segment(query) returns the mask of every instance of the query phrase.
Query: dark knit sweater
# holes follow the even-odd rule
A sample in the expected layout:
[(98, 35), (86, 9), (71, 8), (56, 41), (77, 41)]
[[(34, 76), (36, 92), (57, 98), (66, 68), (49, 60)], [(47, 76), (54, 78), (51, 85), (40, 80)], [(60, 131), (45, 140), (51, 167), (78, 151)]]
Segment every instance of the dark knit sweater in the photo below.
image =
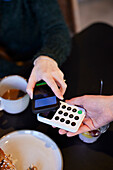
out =
[(13, 59), (17, 61), (17, 60), (21, 61), (28, 60), (34, 57), (35, 55), (35, 58), (41, 55), (45, 55), (49, 56), (53, 58), (60, 64), (65, 60), (69, 53), (70, 49), (70, 38), (68, 30), (58, 5), (57, 0), (0, 0), (0, 46), (3, 46), (8, 49), (8, 52)]

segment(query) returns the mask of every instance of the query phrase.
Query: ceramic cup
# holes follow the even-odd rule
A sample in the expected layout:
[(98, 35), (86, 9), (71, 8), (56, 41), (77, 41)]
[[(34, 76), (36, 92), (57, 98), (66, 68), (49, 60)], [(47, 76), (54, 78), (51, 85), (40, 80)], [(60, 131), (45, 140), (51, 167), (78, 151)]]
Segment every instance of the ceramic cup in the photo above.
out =
[(109, 127), (109, 124), (106, 125), (99, 128), (99, 129), (88, 132), (87, 132), (80, 134), (79, 133), (79, 137), (83, 142), (88, 143), (92, 143), (96, 142), (99, 137), (104, 133), (106, 132)]
[[(2, 79), (1, 78), (0, 85), (0, 110), (3, 110), (11, 114), (16, 114), (21, 112), (25, 110), (27, 107), (29, 103), (30, 97), (29, 99), (29, 95), (26, 92), (27, 82), (23, 77), (16, 75), (10, 75), (12, 76), (8, 76)], [(8, 90), (10, 90), (11, 89), (17, 89), (22, 91), (25, 92), (25, 96), (24, 94), (22, 97), (15, 100), (5, 99), (2, 97), (4, 93)]]

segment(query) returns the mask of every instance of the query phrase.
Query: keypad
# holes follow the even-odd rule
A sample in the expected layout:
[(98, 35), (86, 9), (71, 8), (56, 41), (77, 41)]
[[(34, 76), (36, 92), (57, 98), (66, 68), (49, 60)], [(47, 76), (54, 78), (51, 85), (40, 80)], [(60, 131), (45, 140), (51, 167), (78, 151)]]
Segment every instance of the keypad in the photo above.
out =
[(78, 107), (74, 106), (72, 106), (72, 107), (67, 104), (66, 105), (63, 101), (62, 104), (61, 104), (59, 109), (57, 110), (56, 115), (54, 118), (55, 118), (55, 120), (59, 122), (61, 126), (60, 128), (61, 128), (65, 126), (66, 126), (70, 129), (73, 128), (71, 129), (76, 129), (77, 126), (80, 126), (78, 125), (79, 121), (81, 124), (80, 119), (80, 118), (82, 114), (82, 109), (78, 109)]
[[(66, 109), (69, 111), (70, 112), (64, 112), (61, 110), (58, 111), (58, 114), (61, 115), (63, 114), (65, 117), (66, 118), (61, 118), (61, 120), (58, 115), (57, 117), (56, 115), (55, 120), (59, 120), (60, 119), (60, 122), (65, 122), (66, 124), (70, 124), (71, 126), (75, 126), (76, 124), (77, 123), (73, 121), (72, 123), (71, 120), (66, 119), (67, 117), (71, 119), (75, 118), (73, 119), (75, 120), (79, 120), (79, 116), (76, 116), (74, 117), (75, 112), (77, 112), (77, 109), (76, 108), (72, 108), (68, 106), (67, 109), (66, 106), (67, 105), (62, 105), (62, 109)], [(79, 109), (78, 114), (81, 114), (83, 112), (80, 110)]]

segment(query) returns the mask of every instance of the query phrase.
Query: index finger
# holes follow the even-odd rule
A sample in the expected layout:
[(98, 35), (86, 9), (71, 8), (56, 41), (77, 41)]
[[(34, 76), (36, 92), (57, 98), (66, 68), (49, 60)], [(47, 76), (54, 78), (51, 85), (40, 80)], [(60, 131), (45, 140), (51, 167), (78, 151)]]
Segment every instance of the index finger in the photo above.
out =
[(50, 87), (56, 96), (62, 100), (63, 98), (63, 97), (54, 79), (52, 79), (54, 78), (50, 76), (46, 76), (44, 79), (44, 81), (49, 85), (47, 86), (51, 86)]

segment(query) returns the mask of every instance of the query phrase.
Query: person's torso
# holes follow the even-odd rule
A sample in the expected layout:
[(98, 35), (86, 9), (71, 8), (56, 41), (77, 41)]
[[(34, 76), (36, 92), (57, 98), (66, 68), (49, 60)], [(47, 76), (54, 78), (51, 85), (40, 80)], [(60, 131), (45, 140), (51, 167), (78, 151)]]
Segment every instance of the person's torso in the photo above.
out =
[(29, 0), (0, 0), (0, 45), (2, 45), (13, 51), (14, 51), (14, 53), (26, 54), (27, 52), (31, 51), (35, 52), (36, 48), (40, 48), (40, 41), (41, 37), (40, 32), (40, 27), (38, 23), (37, 18), (32, 8), (32, 0), (28, 1)]

